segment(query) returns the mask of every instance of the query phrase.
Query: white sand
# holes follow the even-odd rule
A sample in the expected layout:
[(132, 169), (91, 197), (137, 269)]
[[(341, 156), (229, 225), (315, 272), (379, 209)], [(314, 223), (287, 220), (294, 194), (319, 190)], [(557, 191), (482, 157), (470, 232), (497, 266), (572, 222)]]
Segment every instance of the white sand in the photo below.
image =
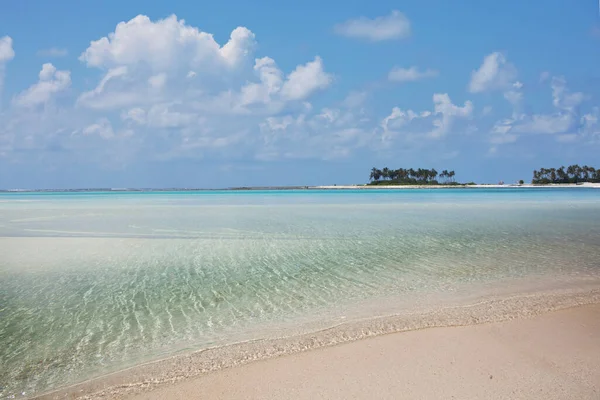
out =
[(600, 305), (591, 305), (549, 313), (535, 318), (464, 327), (436, 328), (387, 335), (336, 346), (248, 364), (158, 388), (154, 391), (129, 397), (133, 399), (545, 399), (600, 399)]

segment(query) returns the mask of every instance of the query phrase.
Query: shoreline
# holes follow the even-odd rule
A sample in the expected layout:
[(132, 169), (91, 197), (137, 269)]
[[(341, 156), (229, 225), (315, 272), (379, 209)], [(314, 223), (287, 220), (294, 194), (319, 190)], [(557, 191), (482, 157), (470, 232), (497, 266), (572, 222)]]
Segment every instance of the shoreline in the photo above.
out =
[(587, 182), (579, 184), (566, 184), (562, 183), (558, 184), (533, 184), (529, 183), (519, 184), (462, 184), (446, 185), (442, 184), (434, 185), (370, 185), (366, 184), (346, 185), (320, 185), (312, 186), (308, 185), (294, 186), (268, 186), (217, 188), (130, 188), (64, 189), (4, 189), (0, 190), (0, 194), (20, 194), (43, 193), (118, 193), (122, 194), (133, 193), (150, 193), (173, 192), (181, 193), (192, 192), (218, 192), (222, 191), (231, 192), (260, 191), (274, 191), (287, 190), (294, 191), (317, 190), (344, 189), (450, 189), (477, 188), (600, 188), (600, 183), (594, 183)]
[(391, 334), (239, 366), (157, 388), (153, 391), (123, 396), (129, 400), (218, 398), (223, 399), (328, 399), (332, 398), (385, 399), (408, 398), (431, 398), (490, 399), (521, 398), (546, 400), (567, 398), (596, 399), (600, 391), (600, 305), (596, 304), (549, 312), (532, 318), (465, 326), (433, 328)]
[(518, 319), (529, 319), (555, 311), (593, 304), (600, 305), (600, 286), (597, 280), (587, 282), (584, 280), (568, 289), (557, 287), (546, 290), (522, 291), (517, 293), (470, 298), (468, 303), (458, 304), (413, 312), (382, 315), (334, 324), (315, 331), (289, 336), (252, 340), (199, 350), (137, 365), (69, 386), (37, 395), (34, 399), (49, 399), (82, 398), (91, 399), (120, 398), (147, 393), (203, 377), (262, 362), (270, 362), (281, 358), (322, 351), (329, 348), (346, 346), (366, 339), (434, 328), (467, 327), (497, 323)]

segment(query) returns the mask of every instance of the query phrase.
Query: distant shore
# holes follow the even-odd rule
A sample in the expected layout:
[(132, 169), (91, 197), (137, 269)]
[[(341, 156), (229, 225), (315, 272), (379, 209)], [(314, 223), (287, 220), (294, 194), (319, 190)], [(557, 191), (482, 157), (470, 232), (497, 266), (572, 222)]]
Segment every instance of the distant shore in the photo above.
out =
[(313, 190), (336, 189), (446, 189), (469, 188), (600, 188), (600, 183), (591, 183), (587, 182), (578, 184), (478, 184), (424, 185), (369, 185), (365, 184), (347, 185), (329, 185), (307, 186), (270, 186), (218, 188), (111, 188), (55, 189), (10, 189), (0, 190), (0, 193), (66, 193), (95, 192), (106, 193), (143, 192), (187, 192), (210, 191), (241, 191), (296, 190)]

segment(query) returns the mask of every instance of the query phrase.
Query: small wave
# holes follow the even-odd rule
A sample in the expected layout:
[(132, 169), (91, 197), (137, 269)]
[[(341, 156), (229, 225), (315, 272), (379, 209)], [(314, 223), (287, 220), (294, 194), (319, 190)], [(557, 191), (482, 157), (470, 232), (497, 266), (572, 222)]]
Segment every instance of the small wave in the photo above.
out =
[(600, 303), (600, 289), (596, 288), (588, 289), (559, 290), (515, 295), (503, 298), (488, 298), (467, 304), (455, 305), (345, 322), (307, 333), (267, 339), (252, 340), (199, 350), (194, 352), (144, 364), (87, 381), (36, 397), (36, 399), (72, 398), (99, 399), (120, 397), (150, 391), (162, 385), (181, 381), (223, 369), (267, 359), (350, 342), (381, 335), (437, 327), (461, 326), (497, 322), (519, 318), (529, 318), (548, 312), (584, 305)]

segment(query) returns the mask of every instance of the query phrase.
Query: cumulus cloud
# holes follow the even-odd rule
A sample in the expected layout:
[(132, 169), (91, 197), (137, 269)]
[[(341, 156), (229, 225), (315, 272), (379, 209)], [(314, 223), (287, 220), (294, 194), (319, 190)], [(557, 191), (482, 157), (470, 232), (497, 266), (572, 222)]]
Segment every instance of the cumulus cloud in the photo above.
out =
[[(80, 94), (77, 104), (94, 109), (116, 109), (141, 107), (146, 108), (154, 104), (180, 102), (196, 112), (222, 114), (278, 113), (290, 102), (304, 101), (315, 92), (329, 86), (333, 80), (332, 76), (325, 72), (322, 59), (318, 56), (308, 63), (299, 65), (286, 77), (273, 59), (267, 56), (255, 59), (253, 67), (247, 62), (255, 47), (255, 35), (244, 26), (234, 29), (228, 42), (222, 46), (215, 42), (212, 35), (201, 31), (172, 16), (159, 21), (151, 21), (148, 17), (140, 15), (127, 22), (119, 22), (114, 32), (92, 43), (79, 59), (87, 65), (107, 70), (95, 89)], [(243, 77), (249, 78), (243, 83)]]
[(553, 102), (555, 108), (569, 112), (574, 112), (577, 107), (585, 100), (586, 96), (581, 92), (570, 93), (565, 80), (564, 77), (553, 77), (551, 83)]
[(512, 64), (508, 62), (505, 56), (499, 52), (494, 52), (485, 57), (481, 66), (476, 70), (472, 71), (471, 78), (468, 88), (471, 93), (476, 93), (495, 90), (506, 90), (511, 88), (515, 81), (517, 76), (516, 68)]
[(262, 145), (258, 151), (256, 158), (263, 160), (307, 158), (312, 158), (328, 160), (333, 159), (345, 158), (351, 155), (358, 149), (368, 147), (372, 133), (366, 125), (364, 121), (360, 121), (353, 112), (336, 108), (323, 108), (319, 112), (311, 114), (288, 115), (267, 117), (260, 125)]
[(408, 68), (395, 67), (389, 72), (388, 77), (389, 81), (400, 82), (416, 81), (418, 80), (435, 77), (439, 75), (438, 71), (432, 69), (428, 69), (421, 71), (415, 66)]
[(578, 117), (577, 107), (584, 101), (585, 95), (580, 92), (571, 93), (566, 84), (566, 80), (561, 77), (553, 77), (550, 84), (552, 91), (552, 103), (556, 112), (549, 114), (534, 114), (528, 117), (523, 117), (522, 120), (515, 125), (514, 131), (520, 133), (559, 134), (570, 133), (575, 127)]
[(466, 101), (463, 106), (458, 106), (453, 104), (448, 94), (444, 93), (445, 94), (434, 94), (433, 98), (434, 106), (434, 114), (438, 116), (433, 122), (434, 128), (429, 134), (430, 137), (435, 138), (439, 138), (447, 134), (451, 128), (453, 121), (457, 118), (469, 118), (472, 116), (474, 107), (471, 101)]
[(57, 58), (60, 57), (64, 57), (68, 55), (68, 50), (64, 48), (51, 47), (53, 48), (43, 49), (38, 51), (36, 55), (43, 57), (53, 57)]
[(523, 94), (521, 90), (524, 84), (518, 81), (513, 84), (511, 88), (504, 93), (504, 98), (516, 108), (520, 105), (523, 99)]
[(108, 70), (104, 76), (93, 90), (84, 92), (77, 98), (77, 104), (83, 105), (91, 108), (104, 109), (104, 108), (123, 107), (141, 98), (138, 92), (129, 91), (123, 92), (111, 92), (107, 93), (106, 89), (109, 82), (113, 81), (128, 74), (128, 70), (127, 66), (120, 66)]
[[(418, 112), (411, 110), (405, 111), (397, 107), (393, 108), (391, 114), (384, 118), (380, 125), (382, 129), (382, 142), (389, 145), (394, 137), (404, 133), (405, 136), (424, 137), (431, 139), (440, 139), (450, 132), (456, 119), (463, 119), (472, 117), (474, 108), (471, 101), (466, 101), (463, 106), (453, 104), (448, 94), (444, 93), (437, 93), (433, 95), (434, 109)], [(410, 128), (408, 125), (414, 121), (421, 121), (427, 123), (421, 123), (419, 128)]]
[(583, 115), (580, 119), (579, 123), (578, 136), (588, 139), (591, 143), (600, 143), (600, 107), (594, 107), (590, 112)]
[(372, 41), (379, 41), (395, 39), (401, 39), (410, 36), (411, 32), (411, 24), (407, 17), (401, 12), (393, 10), (390, 15), (373, 18), (362, 17), (355, 19), (351, 19), (339, 24), (334, 27), (334, 32), (340, 35), (352, 38), (357, 38), (366, 39)]
[(241, 104), (246, 105), (256, 103), (269, 103), (272, 99), (274, 95), (278, 95), (285, 100), (303, 100), (316, 91), (325, 88), (330, 85), (332, 81), (332, 77), (324, 71), (322, 61), (320, 57), (316, 57), (313, 61), (300, 65), (286, 77), (284, 81), (282, 72), (276, 65), (273, 59), (267, 57), (255, 60), (254, 69), (260, 80), (260, 83), (250, 83), (241, 88)]
[[(579, 117), (579, 107), (586, 97), (582, 92), (570, 92), (563, 77), (551, 77), (550, 82), (550, 87), (552, 91), (552, 103), (554, 111), (550, 113), (529, 115), (522, 113), (514, 112), (511, 118), (507, 118), (497, 121), (491, 131), (490, 142), (494, 144), (499, 144), (515, 142), (521, 134), (541, 134), (554, 135), (558, 141), (565, 143), (574, 141), (579, 137), (575, 134), (578, 123), (583, 126), (587, 116)], [(518, 84), (513, 91), (506, 92), (505, 97), (514, 104), (520, 103), (522, 99), (522, 93), (518, 92), (522, 85)]]
[(270, 102), (274, 94), (279, 92), (283, 84), (283, 73), (277, 66), (274, 60), (269, 57), (264, 57), (255, 60), (254, 71), (260, 80), (260, 83), (249, 83), (241, 88), (240, 101), (242, 105), (246, 105), (258, 103), (266, 104)]
[(215, 40), (212, 35), (185, 24), (185, 20), (180, 20), (174, 15), (154, 22), (144, 15), (139, 15), (129, 21), (119, 23), (116, 27), (115, 31), (106, 36), (91, 42), (89, 47), (81, 54), (80, 59), (89, 66), (107, 69), (123, 66), (146, 66), (155, 71), (163, 71), (185, 65), (209, 67), (216, 69), (227, 67), (235, 67), (251, 54), (255, 45), (254, 33), (244, 27), (238, 27), (233, 30), (227, 43), (221, 47)]
[(294, 71), (289, 74), (285, 83), (284, 83), (281, 91), (284, 98), (291, 100), (299, 100), (304, 99), (310, 95), (314, 91), (325, 88), (331, 84), (332, 80), (332, 76), (324, 72), (321, 57), (316, 57), (315, 60), (304, 65), (298, 66)]
[(19, 106), (31, 107), (46, 103), (56, 94), (67, 89), (71, 83), (70, 72), (68, 71), (57, 70), (51, 63), (44, 63), (39, 74), (39, 81), (20, 94), (14, 99), (14, 103)]

